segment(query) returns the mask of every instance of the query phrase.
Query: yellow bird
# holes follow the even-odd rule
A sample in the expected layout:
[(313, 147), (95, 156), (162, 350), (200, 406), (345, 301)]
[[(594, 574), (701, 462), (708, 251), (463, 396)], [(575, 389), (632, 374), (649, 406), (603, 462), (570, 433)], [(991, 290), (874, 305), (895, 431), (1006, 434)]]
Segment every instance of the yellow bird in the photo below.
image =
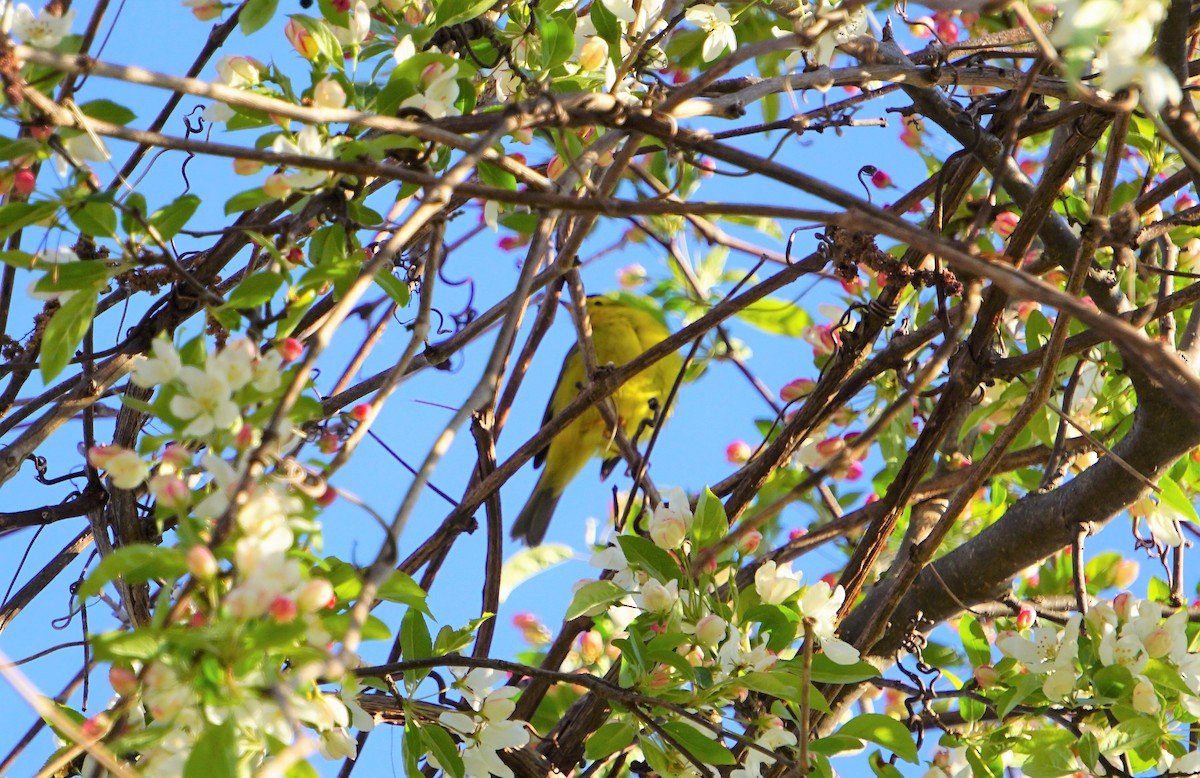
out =
[[(542, 542), (555, 509), (564, 490), (593, 456), (601, 453), (610, 469), (618, 455), (612, 432), (607, 427), (598, 409), (593, 406), (571, 422), (533, 457), (535, 467), (546, 465), (531, 496), (513, 525), (512, 536), (534, 547)], [(670, 331), (653, 313), (610, 297), (588, 296), (587, 305), (598, 366), (610, 364), (618, 368), (670, 336)], [(622, 428), (631, 439), (642, 424), (670, 414), (670, 408), (662, 413), (668, 393), (682, 367), (682, 359), (673, 352), (627, 381), (612, 396)], [(543, 425), (572, 401), (587, 378), (577, 344), (567, 354), (543, 419)]]

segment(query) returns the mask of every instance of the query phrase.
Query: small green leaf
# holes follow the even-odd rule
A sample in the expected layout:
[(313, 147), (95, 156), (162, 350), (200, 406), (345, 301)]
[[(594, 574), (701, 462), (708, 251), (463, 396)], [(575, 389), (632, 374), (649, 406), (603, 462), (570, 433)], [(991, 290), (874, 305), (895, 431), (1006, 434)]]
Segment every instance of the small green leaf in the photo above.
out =
[(90, 327), (96, 310), (97, 302), (95, 291), (78, 291), (65, 301), (55, 313), (46, 328), (43, 336), (40, 357), (40, 372), (44, 383), (48, 384), (65, 368)]
[(433, 615), (428, 608), (426, 602), (427, 593), (408, 575), (400, 571), (395, 571), (380, 588), (376, 595), (381, 600), (401, 603), (418, 610), (431, 618)]
[(82, 203), (69, 209), (68, 214), (71, 220), (84, 234), (101, 237), (112, 238), (116, 236), (117, 215), (113, 203), (100, 200), (87, 200)]
[(267, 271), (258, 271), (244, 278), (230, 294), (226, 303), (227, 307), (233, 309), (243, 309), (257, 307), (270, 301), (281, 286), (284, 280), (283, 276), (278, 273)]
[(568, 60), (574, 52), (575, 44), (573, 29), (559, 14), (549, 14), (538, 9), (534, 11), (538, 21), (538, 30), (540, 34), (542, 47), (541, 56), (541, 68), (548, 71)]
[(1158, 484), (1161, 490), (1159, 497), (1162, 502), (1182, 515), (1186, 520), (1194, 523), (1200, 521), (1195, 508), (1190, 500), (1174, 479), (1165, 476), (1160, 479)]
[(453, 740), (444, 728), (434, 725), (426, 725), (419, 728), (422, 741), (444, 771), (455, 778), (462, 778), (465, 774), (465, 767), (463, 761)]
[(680, 721), (671, 721), (663, 724), (661, 728), (673, 738), (684, 748), (703, 763), (709, 765), (734, 765), (737, 761), (730, 750), (722, 744), (718, 737), (714, 732), (706, 730), (702, 731), (688, 723)]
[(661, 582), (666, 583), (672, 580), (682, 580), (683, 574), (677, 561), (666, 551), (647, 539), (634, 535), (623, 535), (618, 537), (618, 543), (627, 560), (632, 564), (643, 569)]
[(188, 569), (183, 553), (177, 549), (160, 547), (146, 544), (136, 544), (119, 548), (104, 558), (78, 589), (79, 598), (88, 598), (98, 594), (105, 585), (119, 577), (123, 577), (129, 583), (141, 583), (153, 580), (173, 580), (185, 574)]
[(0, 240), (6, 239), (14, 233), (33, 224), (52, 218), (58, 209), (58, 204), (54, 202), (42, 201), (35, 203), (10, 203), (0, 207)]
[(136, 118), (136, 114), (127, 107), (106, 99), (98, 99), (79, 105), (80, 110), (87, 116), (118, 125), (125, 125), (132, 121)]
[(862, 741), (857, 738), (837, 734), (815, 740), (810, 745), (810, 750), (816, 753), (832, 756), (839, 753), (854, 752), (860, 751), (865, 747)]
[(861, 661), (852, 665), (841, 665), (834, 662), (826, 655), (822, 653), (813, 655), (811, 671), (811, 678), (814, 683), (835, 684), (850, 684), (857, 683), (880, 676), (878, 669), (868, 663)]
[(374, 280), (399, 307), (403, 308), (409, 304), (411, 297), (408, 284), (395, 276), (390, 270), (385, 269), (374, 275)]
[(968, 657), (973, 667), (991, 664), (991, 646), (982, 627), (973, 615), (967, 613), (962, 616), (959, 623), (959, 634)]
[(811, 325), (812, 320), (808, 312), (789, 301), (769, 297), (755, 302), (737, 314), (746, 322), (766, 332), (791, 337), (799, 337), (805, 328)]
[(184, 227), (194, 214), (201, 202), (200, 198), (195, 195), (187, 194), (179, 197), (170, 204), (160, 209), (150, 216), (149, 222), (158, 232), (162, 240), (168, 241), (172, 238)]
[(588, 759), (594, 761), (603, 759), (625, 748), (632, 743), (638, 732), (638, 727), (631, 722), (607, 722), (596, 730), (585, 742), (585, 754)]
[(147, 627), (141, 627), (132, 631), (114, 631), (92, 636), (91, 641), (97, 660), (110, 661), (117, 659), (134, 660), (148, 660), (159, 654), (164, 644), (164, 636), (160, 630)]
[(278, 0), (248, 0), (242, 8), (238, 21), (243, 35), (249, 35), (265, 26), (275, 14)]
[(916, 745), (912, 735), (902, 723), (888, 716), (880, 714), (861, 714), (852, 718), (839, 729), (837, 734), (858, 738), (869, 741), (888, 749), (904, 760), (914, 764), (918, 762)]
[(237, 194), (227, 200), (224, 209), (225, 216), (250, 210), (273, 200), (260, 186)]
[[(408, 608), (402, 620), (400, 634), (400, 642), (402, 657), (406, 660), (426, 658), (432, 655), (432, 639), (424, 615), (418, 610), (414, 608)], [(428, 674), (429, 670), (420, 670), (406, 671), (404, 679), (406, 687), (410, 690), (414, 690)]]
[(567, 610), (565, 618), (569, 620), (585, 614), (597, 609), (601, 609), (625, 596), (627, 591), (611, 581), (601, 580), (584, 585), (576, 592)]
[(729, 533), (729, 522), (722, 502), (710, 489), (706, 487), (698, 502), (694, 517), (692, 533), (698, 547), (702, 549), (712, 545)]
[(237, 778), (238, 772), (237, 757), (240, 752), (234, 727), (234, 719), (228, 718), (219, 725), (209, 725), (192, 746), (183, 770), (183, 778)]

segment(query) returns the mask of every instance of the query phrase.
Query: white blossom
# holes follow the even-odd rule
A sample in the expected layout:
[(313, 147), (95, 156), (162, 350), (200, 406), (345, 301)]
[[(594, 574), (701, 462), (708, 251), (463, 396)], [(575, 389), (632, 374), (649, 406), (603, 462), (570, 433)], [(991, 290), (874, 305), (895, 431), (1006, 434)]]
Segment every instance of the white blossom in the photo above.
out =
[[(332, 160), (334, 155), (334, 144), (330, 141), (322, 141), (318, 128), (314, 125), (307, 125), (297, 134), (295, 142), (283, 135), (276, 138), (271, 147), (275, 153), (306, 156), (324, 160)], [(330, 177), (330, 171), (319, 169), (301, 169), (287, 174), (282, 177), (290, 186), (300, 189), (313, 189), (325, 183)]]
[(712, 61), (727, 50), (732, 51), (738, 46), (729, 11), (722, 6), (702, 3), (690, 7), (686, 12), (685, 17), (689, 22), (704, 30), (707, 34), (702, 49), (702, 59), (706, 62)]
[(755, 587), (762, 601), (767, 604), (780, 604), (800, 590), (799, 578), (800, 574), (791, 572), (791, 562), (780, 565), (773, 561), (766, 561), (755, 572)]
[(58, 45), (69, 32), (75, 17), (75, 11), (68, 11), (60, 16), (52, 14), (46, 9), (42, 9), (35, 17), (30, 7), (23, 3), (16, 8), (13, 18), (11, 33), (31, 46), (42, 48), (52, 48)]
[(182, 434), (188, 437), (204, 437), (216, 430), (228, 430), (241, 420), (238, 406), (232, 401), (230, 385), (219, 375), (191, 366), (185, 366), (180, 369), (179, 376), (183, 391), (171, 398), (169, 405), (171, 413), (188, 424)]

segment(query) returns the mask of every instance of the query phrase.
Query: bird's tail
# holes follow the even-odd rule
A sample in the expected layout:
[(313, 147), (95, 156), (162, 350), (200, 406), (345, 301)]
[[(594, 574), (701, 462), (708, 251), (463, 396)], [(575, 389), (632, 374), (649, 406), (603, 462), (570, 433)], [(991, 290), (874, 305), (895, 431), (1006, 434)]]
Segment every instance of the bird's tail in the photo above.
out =
[(539, 545), (544, 539), (549, 524), (562, 493), (544, 484), (540, 480), (536, 488), (514, 523), (511, 533), (512, 539), (523, 539), (526, 544), (531, 547)]

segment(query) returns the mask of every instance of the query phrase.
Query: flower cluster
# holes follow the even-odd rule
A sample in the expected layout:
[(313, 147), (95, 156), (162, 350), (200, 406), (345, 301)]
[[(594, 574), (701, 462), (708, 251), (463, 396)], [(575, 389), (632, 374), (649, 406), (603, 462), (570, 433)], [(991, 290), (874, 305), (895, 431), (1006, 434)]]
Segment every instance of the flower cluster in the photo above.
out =
[[(1129, 751), (1135, 773), (1154, 768), (1161, 771), (1172, 765), (1200, 764), (1200, 756), (1176, 736), (1174, 722), (1195, 721), (1200, 714), (1200, 657), (1188, 633), (1188, 612), (1183, 608), (1167, 614), (1160, 604), (1124, 593), (1110, 601), (1094, 604), (1085, 615), (1073, 614), (1062, 624), (1037, 624), (1035, 618), (1018, 619), (1020, 631), (1003, 631), (995, 638), (995, 645), (1005, 658), (992, 667), (976, 667), (976, 675), (988, 696), (1001, 693), (1008, 708), (1021, 703), (1037, 704), (1038, 690), (1046, 701), (1062, 709), (1079, 711), (1082, 731), (1097, 739), (1101, 754), (1119, 732), (1138, 730), (1148, 746)], [(1096, 770), (1097, 764), (1088, 761), (1087, 749), (1080, 749), (1081, 769)], [(1038, 682), (1036, 686), (1020, 681), (1022, 676)], [(1011, 688), (1021, 692), (1013, 699)]]
[[(793, 678), (802, 660), (797, 651), (807, 631), (818, 641), (821, 652), (832, 667), (857, 665), (858, 650), (836, 637), (837, 616), (846, 592), (822, 580), (806, 586), (788, 564), (765, 561), (758, 565), (752, 586), (739, 588), (734, 575), (761, 538), (749, 536), (741, 547), (706, 564), (698, 563), (702, 552), (728, 533), (728, 525), (719, 501), (707, 490), (693, 511), (686, 493), (672, 488), (648, 520), (648, 539), (626, 534), (593, 555), (591, 565), (605, 571), (607, 580), (580, 583), (571, 610), (600, 615), (639, 686), (659, 696), (688, 688), (694, 714), (719, 721), (718, 711), (746, 694), (748, 688), (761, 688), (768, 677)], [(761, 744), (770, 750), (795, 745), (794, 736), (776, 726), (764, 727)], [(750, 748), (738, 775), (756, 775), (765, 755)], [(688, 733), (696, 723), (679, 722), (681, 732)], [(654, 749), (643, 740), (641, 746), (649, 759)], [(713, 733), (700, 726), (704, 737), (711, 739)]]
[[(455, 677), (454, 688), (461, 690), (471, 713), (452, 711), (442, 713), (439, 718), (440, 723), (459, 737), (461, 744), (461, 755), (467, 776), (496, 776), (500, 778), (513, 778), (514, 774), (498, 755), (504, 750), (523, 747), (530, 739), (523, 721), (509, 719), (516, 707), (513, 698), (520, 692), (515, 686), (496, 686), (505, 680), (505, 674), (497, 670), (475, 669), (465, 672), (451, 667), (451, 673)], [(432, 766), (443, 769), (431, 753), (428, 761)]]
[(1178, 104), (1183, 93), (1173, 74), (1150, 53), (1155, 31), (1165, 15), (1165, 4), (1157, 0), (1061, 0), (1056, 3), (1061, 15), (1052, 30), (1051, 39), (1080, 76), (1094, 68), (1102, 73), (1100, 86), (1110, 94), (1134, 84), (1140, 87), (1141, 104), (1150, 111), (1157, 111), (1167, 104)]

